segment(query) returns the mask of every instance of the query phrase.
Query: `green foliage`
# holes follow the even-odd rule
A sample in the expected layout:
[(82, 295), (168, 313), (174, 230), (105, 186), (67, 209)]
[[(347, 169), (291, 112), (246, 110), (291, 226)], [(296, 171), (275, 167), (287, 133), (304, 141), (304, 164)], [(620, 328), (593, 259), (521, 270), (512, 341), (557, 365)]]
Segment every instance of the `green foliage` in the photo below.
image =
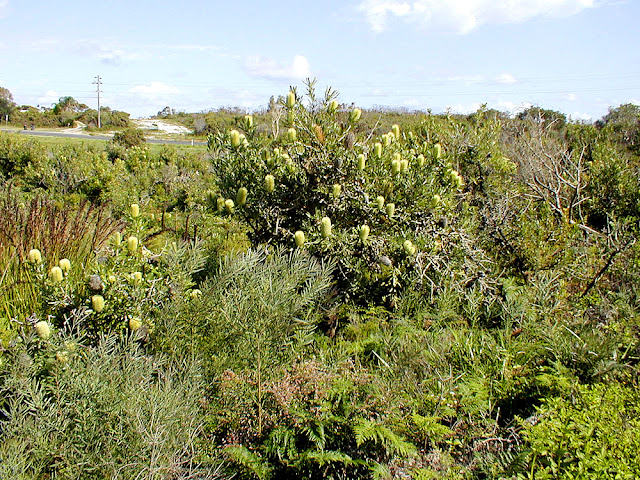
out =
[(0, 422), (0, 430), (3, 440), (0, 444), (0, 473), (3, 478), (96, 478), (144, 478), (155, 479), (205, 475), (214, 479), (218, 465), (198, 457), (196, 445), (204, 424), (199, 405), (204, 386), (196, 364), (185, 362), (171, 365), (158, 356), (150, 357), (144, 354), (132, 339), (121, 342), (114, 336), (102, 337), (95, 347), (86, 347), (80, 338), (68, 334), (54, 335), (46, 341), (34, 337), (27, 326), (25, 333), (14, 342), (5, 357), (5, 365), (0, 377), (3, 416)]
[(146, 142), (143, 130), (136, 128), (127, 128), (127, 129), (114, 133), (113, 139), (113, 143), (123, 146), (126, 148), (136, 147), (141, 145)]
[(636, 478), (640, 473), (640, 463), (636, 454), (640, 444), (639, 399), (636, 386), (612, 383), (580, 387), (573, 398), (557, 398), (546, 400), (539, 410), (537, 417), (521, 421), (526, 449), (529, 453), (529, 460), (523, 478), (557, 478), (561, 479), (578, 478)]

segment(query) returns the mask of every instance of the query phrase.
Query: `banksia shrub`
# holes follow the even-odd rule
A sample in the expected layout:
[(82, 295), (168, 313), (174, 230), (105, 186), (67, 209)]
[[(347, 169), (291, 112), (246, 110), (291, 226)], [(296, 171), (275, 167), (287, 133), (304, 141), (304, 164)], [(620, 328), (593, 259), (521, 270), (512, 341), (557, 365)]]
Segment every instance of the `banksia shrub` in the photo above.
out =
[(438, 143), (436, 143), (433, 147), (433, 156), (437, 159), (439, 159), (441, 157), (442, 151), (441, 145)]
[(264, 181), (265, 189), (268, 193), (270, 193), (274, 192), (275, 188), (275, 179), (273, 175), (269, 174), (268, 173), (265, 177)]
[(357, 164), (358, 170), (363, 171), (364, 171), (366, 164), (366, 158), (364, 154), (359, 154), (357, 158)]
[(45, 321), (38, 321), (34, 326), (37, 335), (40, 339), (44, 340), (48, 340), (50, 337), (51, 333), (51, 329), (49, 324)]
[(140, 213), (140, 208), (138, 204), (131, 204), (130, 209), (130, 213), (132, 218), (136, 218), (139, 217)]
[(383, 148), (382, 143), (378, 142), (377, 141), (374, 145), (374, 151), (373, 149), (374, 155), (378, 159), (382, 157), (382, 150)]
[(323, 238), (327, 238), (331, 236), (332, 232), (332, 224), (330, 218), (326, 217), (323, 217), (321, 221), (321, 234)]
[(59, 261), (59, 266), (61, 270), (65, 273), (69, 273), (69, 272), (71, 268), (71, 264), (69, 259), (64, 258)]
[(127, 248), (130, 253), (134, 253), (137, 251), (139, 242), (137, 237), (135, 236), (129, 236), (127, 240)]
[(304, 246), (305, 242), (305, 235), (303, 231), (299, 230), (295, 232), (294, 237), (295, 243), (298, 248), (302, 248)]
[(238, 148), (241, 144), (241, 135), (239, 131), (234, 129), (230, 131), (231, 144), (233, 148)]
[(416, 248), (410, 240), (405, 240), (403, 243), (403, 248), (406, 254), (410, 256), (414, 255), (416, 251)]
[(237, 205), (241, 206), (245, 204), (246, 202), (248, 190), (244, 187), (240, 187), (242, 188), (239, 188), (237, 193), (236, 200)]
[(130, 330), (135, 331), (141, 328), (142, 324), (142, 322), (139, 317), (133, 316), (129, 318), (128, 327), (129, 325)]
[(392, 218), (395, 212), (395, 204), (393, 203), (388, 203), (385, 207), (386, 212), (389, 218)]
[(51, 279), (54, 283), (58, 283), (62, 282), (63, 278), (63, 273), (62, 269), (58, 266), (55, 266), (50, 269), (49, 275)]
[(99, 295), (93, 295), (91, 298), (91, 305), (93, 310), (97, 313), (99, 313), (103, 311), (105, 306), (105, 301), (103, 296)]
[(294, 92), (290, 90), (288, 93), (286, 101), (286, 105), (288, 108), (292, 108), (295, 106), (296, 102), (296, 96)]
[(35, 264), (39, 264), (42, 263), (42, 256), (40, 250), (36, 249), (31, 249), (28, 254), (28, 259), (31, 263)]
[(359, 237), (362, 242), (366, 242), (370, 232), (370, 227), (367, 225), (361, 225), (359, 228)]

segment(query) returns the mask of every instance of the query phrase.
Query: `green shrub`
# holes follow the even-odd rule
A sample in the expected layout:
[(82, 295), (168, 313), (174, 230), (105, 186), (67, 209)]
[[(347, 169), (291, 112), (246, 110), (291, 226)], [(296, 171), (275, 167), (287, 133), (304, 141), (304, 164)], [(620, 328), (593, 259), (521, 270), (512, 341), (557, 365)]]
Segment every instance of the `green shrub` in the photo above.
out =
[(529, 453), (529, 461), (522, 478), (541, 479), (551, 478), (562, 479), (587, 478), (599, 479), (616, 478), (638, 478), (640, 474), (640, 462), (637, 452), (640, 447), (640, 397), (636, 386), (612, 383), (580, 386), (573, 398), (554, 398), (546, 400), (540, 408), (536, 417), (521, 421), (525, 443), (524, 447)]
[(87, 479), (157, 479), (197, 477), (216, 478), (217, 462), (198, 455), (204, 423), (200, 403), (205, 390), (197, 364), (185, 362), (173, 364), (160, 357), (147, 356), (131, 338), (122, 342), (114, 335), (102, 337), (95, 347), (85, 347), (81, 338), (63, 333), (54, 333), (48, 341), (36, 338), (30, 330), (32, 326), (26, 326), (26, 331), (5, 354), (0, 380), (2, 418), (0, 422), (0, 477), (16, 479), (82, 478)]

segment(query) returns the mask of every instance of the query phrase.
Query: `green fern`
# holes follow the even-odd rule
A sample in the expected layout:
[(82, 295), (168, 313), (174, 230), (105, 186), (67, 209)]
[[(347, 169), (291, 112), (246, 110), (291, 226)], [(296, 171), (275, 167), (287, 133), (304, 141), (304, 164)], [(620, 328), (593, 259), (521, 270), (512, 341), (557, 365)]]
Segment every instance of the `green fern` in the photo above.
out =
[(225, 452), (230, 459), (232, 461), (240, 465), (260, 480), (269, 479), (272, 475), (272, 466), (259, 455), (251, 451), (243, 446), (240, 445), (236, 446), (231, 446), (225, 449)]
[(356, 442), (359, 447), (368, 442), (370, 442), (383, 447), (387, 455), (392, 456), (411, 457), (417, 454), (416, 446), (405, 440), (385, 426), (375, 421), (362, 419), (359, 423), (353, 427), (356, 434)]

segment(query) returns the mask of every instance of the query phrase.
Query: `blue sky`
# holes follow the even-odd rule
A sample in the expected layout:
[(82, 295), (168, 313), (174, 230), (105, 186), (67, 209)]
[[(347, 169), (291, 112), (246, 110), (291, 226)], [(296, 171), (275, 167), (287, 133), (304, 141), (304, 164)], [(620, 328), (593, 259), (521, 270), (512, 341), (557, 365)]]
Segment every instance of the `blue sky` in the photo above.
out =
[(95, 76), (102, 77), (102, 104), (141, 117), (151, 116), (166, 106), (191, 113), (224, 106), (240, 106), (250, 111), (267, 106), (270, 96), (286, 94), (290, 85), (301, 87), (305, 77), (317, 78), (321, 92), (329, 85), (340, 93), (339, 101), (365, 107), (377, 106), (468, 113), (483, 105), (512, 113), (531, 105), (562, 111), (575, 119), (596, 119), (622, 103), (640, 103), (640, 1), (630, 0), (327, 0), (320, 2), (290, 2), (164, 0), (146, 1), (128, 0), (90, 1), (0, 0), (0, 86), (10, 89), (17, 104), (49, 106), (67, 94), (96, 109)]

